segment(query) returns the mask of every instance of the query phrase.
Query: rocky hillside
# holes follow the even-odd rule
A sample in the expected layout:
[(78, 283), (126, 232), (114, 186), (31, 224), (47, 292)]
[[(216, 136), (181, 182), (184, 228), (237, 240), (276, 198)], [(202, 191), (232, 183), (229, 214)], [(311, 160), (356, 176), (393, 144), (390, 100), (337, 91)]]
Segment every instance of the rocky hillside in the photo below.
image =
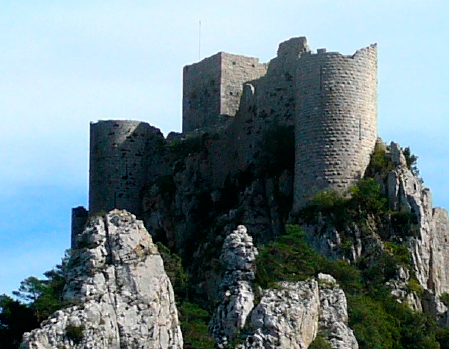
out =
[(447, 247), (449, 236), (449, 222), (446, 210), (432, 207), (430, 193), (417, 175), (415, 157), (394, 143), (388, 146), (379, 141), (365, 177), (344, 196), (335, 192), (321, 192), (301, 211), (290, 215), (292, 200), (292, 167), (288, 160), (272, 157), (276, 154), (289, 154), (291, 144), (285, 136), (282, 141), (265, 144), (265, 153), (246, 169), (229, 175), (221, 188), (212, 187), (202, 181), (204, 168), (200, 165), (207, 157), (207, 145), (180, 157), (173, 176), (165, 174), (147, 188), (143, 196), (144, 222), (123, 211), (113, 211), (103, 216), (90, 217), (83, 233), (76, 237), (75, 246), (65, 273), (66, 283), (63, 294), (66, 306), (24, 337), (22, 348), (212, 348), (336, 348), (343, 349), (366, 348), (449, 348), (448, 318), (449, 290)]

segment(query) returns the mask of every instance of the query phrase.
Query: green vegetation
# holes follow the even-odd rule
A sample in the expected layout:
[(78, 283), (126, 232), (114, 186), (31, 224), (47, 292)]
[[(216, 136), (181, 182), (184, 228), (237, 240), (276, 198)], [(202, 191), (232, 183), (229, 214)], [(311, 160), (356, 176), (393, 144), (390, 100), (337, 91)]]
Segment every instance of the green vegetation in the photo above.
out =
[(389, 172), (394, 169), (394, 165), (390, 157), (387, 156), (387, 148), (384, 144), (376, 143), (375, 148), (371, 157), (370, 163), (366, 171), (365, 176), (374, 178), (375, 176), (379, 176), (385, 179)]
[(309, 349), (332, 349), (332, 348), (329, 342), (326, 341), (322, 335), (323, 334), (318, 333), (316, 337), (313, 342), (312, 342), (308, 348)]
[(76, 344), (80, 343), (84, 337), (84, 326), (77, 326), (69, 324), (69, 325), (66, 326), (66, 336)]
[(63, 307), (63, 302), (61, 297), (65, 282), (63, 274), (63, 265), (58, 265), (55, 269), (45, 272), (44, 275), (48, 278), (44, 280), (38, 279), (34, 277), (30, 277), (22, 281), (18, 291), (13, 292), (14, 296), (22, 300), (33, 312), (38, 322), (42, 321), (51, 315), (55, 311)]
[(321, 191), (311, 200), (309, 205), (301, 210), (298, 215), (300, 223), (315, 224), (320, 220), (325, 222), (340, 231), (345, 231), (349, 222), (357, 223), (362, 229), (370, 219), (374, 219), (383, 226), (389, 226), (394, 233), (390, 235), (400, 238), (415, 235), (415, 225), (418, 223), (416, 214), (404, 211), (393, 211), (388, 208), (387, 199), (382, 195), (380, 186), (375, 178), (367, 178), (359, 181), (355, 186), (350, 189), (350, 194), (346, 197), (339, 193), (334, 191)]
[(57, 310), (63, 308), (64, 304), (61, 297), (65, 282), (63, 275), (63, 271), (67, 263), (68, 257), (67, 252), (61, 265), (57, 265), (55, 269), (48, 271), (44, 273), (46, 279), (39, 279), (34, 277), (30, 277), (22, 281), (18, 291), (12, 293), (20, 300), (15, 300), (6, 295), (0, 295), (0, 349), (13, 349), (19, 347), (23, 333), (31, 330), (37, 327), (39, 323), (48, 317)]
[(181, 326), (184, 342), (184, 348), (207, 349), (213, 349), (215, 343), (208, 333), (208, 325), (210, 318), (209, 312), (201, 308), (196, 304), (185, 301), (178, 309), (180, 316)]
[(210, 320), (211, 314), (189, 299), (188, 290), (190, 276), (185, 271), (182, 265), (182, 259), (176, 254), (170, 251), (170, 249), (158, 241), (157, 245), (164, 262), (164, 267), (169, 277), (174, 289), (181, 323), (181, 327), (185, 344), (184, 348), (209, 349), (214, 348), (214, 342), (208, 331), (208, 324)]
[(424, 294), (424, 290), (423, 288), (415, 278), (411, 278), (408, 283), (407, 287), (409, 291), (415, 292), (419, 297), (422, 297)]
[[(410, 255), (403, 246), (387, 242), (386, 252), (378, 256), (377, 260), (369, 264), (365, 261), (360, 261), (355, 267), (342, 260), (330, 261), (324, 258), (307, 244), (305, 240), (305, 235), (298, 226), (289, 226), (286, 234), (279, 237), (278, 240), (261, 247), (257, 263), (256, 282), (264, 288), (276, 286), (277, 282), (284, 280), (293, 281), (304, 280), (315, 276), (320, 272), (327, 273), (333, 275), (346, 293), (348, 300), (349, 324), (355, 334), (361, 348), (392, 349), (439, 348), (441, 341), (449, 336), (447, 330), (438, 328), (434, 320), (425, 314), (414, 312), (405, 304), (399, 304), (390, 294), (385, 282), (389, 280), (394, 274), (398, 265), (407, 265), (410, 260)], [(410, 289), (419, 293), (422, 288), (413, 278), (409, 284)], [(326, 345), (318, 340), (314, 345)]]
[(310, 204), (299, 212), (299, 218), (301, 222), (316, 224), (320, 218), (326, 217), (329, 222), (339, 230), (343, 230), (345, 225), (349, 222), (364, 222), (368, 216), (379, 216), (388, 212), (387, 201), (381, 194), (380, 190), (380, 186), (375, 179), (370, 178), (360, 180), (350, 191), (350, 196), (346, 197), (335, 191), (329, 190), (318, 192), (316, 196), (310, 201)]
[(32, 309), (27, 305), (13, 299), (6, 295), (0, 295), (0, 349), (7, 349), (18, 348), (21, 342), (23, 333), (29, 331), (38, 326), (39, 323)]
[(440, 300), (442, 301), (444, 305), (449, 306), (449, 293), (442, 293), (440, 296)]
[[(376, 176), (385, 179), (389, 172), (395, 167), (390, 157), (387, 153), (387, 147), (383, 144), (376, 144), (373, 154), (371, 156), (371, 160), (369, 165), (365, 174), (366, 177), (374, 177)], [(405, 158), (408, 169), (416, 176), (419, 177), (419, 170), (417, 164), (418, 156), (414, 155), (411, 151), (410, 147), (405, 147), (402, 151)], [(421, 182), (423, 180), (420, 178)]]
[(418, 156), (415, 155), (411, 153), (410, 147), (405, 147), (407, 148), (403, 149), (403, 153), (406, 160), (407, 166), (415, 176), (419, 177), (419, 170), (417, 166), (417, 164)]
[(160, 242), (156, 243), (159, 252), (164, 262), (164, 267), (167, 274), (168, 275), (174, 289), (175, 294), (179, 297), (184, 298), (187, 296), (187, 288), (188, 284), (189, 276), (184, 270), (182, 263), (182, 259), (176, 254), (171, 252), (169, 248), (164, 245)]

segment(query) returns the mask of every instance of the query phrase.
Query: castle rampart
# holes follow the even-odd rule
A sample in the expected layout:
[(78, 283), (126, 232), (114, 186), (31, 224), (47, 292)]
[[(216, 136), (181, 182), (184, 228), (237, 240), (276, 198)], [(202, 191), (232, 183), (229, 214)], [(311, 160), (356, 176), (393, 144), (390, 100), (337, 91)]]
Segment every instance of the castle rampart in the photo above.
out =
[(362, 177), (368, 165), (377, 137), (377, 61), (376, 46), (374, 45), (357, 52), (352, 56), (345, 56), (339, 53), (328, 53), (322, 50), (315, 54), (304, 54), (298, 62), (297, 77), (297, 98), (295, 130), (295, 163), (294, 206), (298, 207), (319, 190), (328, 189), (344, 191), (354, 184), (354, 181)]
[[(289, 39), (279, 45), (278, 55), (267, 64), (260, 64), (257, 58), (239, 56), (221, 52), (192, 65), (184, 67), (183, 116), (183, 128), (184, 134), (197, 130), (208, 130), (229, 124), (222, 136), (210, 141), (211, 156), (207, 159), (202, 179), (219, 188), (227, 175), (252, 165), (260, 154), (262, 143), (273, 127), (280, 126), (295, 127), (295, 170), (293, 195), (294, 209), (298, 209), (320, 190), (332, 189), (344, 192), (363, 176), (370, 159), (377, 137), (377, 51), (374, 45), (358, 51), (351, 57), (322, 49), (315, 53), (311, 52), (304, 37)], [(160, 131), (143, 122), (109, 120), (91, 124), (90, 175), (89, 209), (91, 213), (119, 208), (126, 209), (139, 216), (142, 212), (142, 189), (161, 176), (173, 175), (172, 171), (178, 158), (169, 156), (170, 146), (163, 150), (165, 142)], [(222, 180), (215, 180), (219, 172)]]

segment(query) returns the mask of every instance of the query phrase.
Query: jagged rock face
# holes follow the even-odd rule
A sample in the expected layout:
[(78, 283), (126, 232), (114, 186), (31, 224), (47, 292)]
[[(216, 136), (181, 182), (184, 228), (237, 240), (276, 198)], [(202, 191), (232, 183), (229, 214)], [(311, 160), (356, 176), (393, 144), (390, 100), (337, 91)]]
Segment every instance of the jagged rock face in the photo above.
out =
[(340, 289), (334, 278), (328, 274), (318, 274), (319, 286), (320, 308), (319, 326), (319, 330), (323, 335), (324, 338), (330, 343), (332, 348), (337, 349), (358, 349), (358, 344), (353, 332), (348, 326), (347, 299), (342, 289)]
[(156, 247), (141, 221), (136, 220), (135, 216), (124, 211), (115, 210), (103, 217), (93, 217), (82, 234), (77, 237), (73, 254), (70, 259), (64, 298), (74, 305), (56, 312), (52, 317), (42, 323), (40, 328), (24, 335), (21, 349), (80, 348), (96, 349), (101, 348), (117, 349), (128, 348), (183, 348), (183, 341), (179, 325), (173, 290)]
[(240, 330), (244, 327), (247, 317), (254, 306), (254, 295), (252, 289), (252, 284), (255, 278), (255, 266), (254, 262), (258, 252), (253, 243), (252, 237), (247, 234), (246, 226), (240, 225), (237, 229), (227, 236), (224, 242), (222, 252), (220, 259), (224, 266), (225, 272), (220, 285), (219, 296), (221, 302), (216, 309), (210, 323), (210, 327), (212, 335), (220, 347), (226, 346), (233, 341)]
[[(383, 185), (383, 192), (387, 196), (389, 208), (397, 212), (412, 213), (415, 222), (405, 236), (395, 236), (395, 232), (384, 226), (373, 217), (366, 220), (363, 237), (360, 233), (360, 228), (354, 223), (347, 224), (344, 231), (339, 231), (334, 227), (321, 219), (317, 223), (303, 227), (307, 233), (308, 243), (325, 256), (332, 259), (343, 258), (353, 263), (363, 257), (365, 263), (375, 262), (375, 256), (385, 250), (384, 244), (379, 235), (380, 229), (384, 230), (383, 234), (406, 245), (412, 257), (411, 271), (398, 266), (395, 277), (388, 282), (392, 294), (400, 301), (407, 302), (414, 310), (430, 312), (439, 316), (441, 322), (446, 324), (449, 319), (446, 306), (439, 300), (440, 295), (449, 292), (449, 220), (447, 211), (441, 208), (432, 208), (431, 192), (423, 185), (421, 180), (408, 168), (406, 159), (400, 146), (392, 141), (389, 148), (389, 156), (394, 168), (389, 172)], [(423, 299), (408, 286), (412, 275), (416, 278), (425, 294)], [(342, 235), (351, 238), (351, 249), (342, 254), (342, 248), (343, 242)]]
[(245, 332), (243, 344), (237, 345), (235, 349), (270, 349), (279, 348), (288, 349), (292, 348), (307, 349), (319, 330), (334, 349), (357, 349), (358, 345), (352, 331), (347, 325), (348, 319), (346, 297), (331, 275), (319, 274), (318, 281), (314, 279), (300, 282), (279, 282), (279, 288), (274, 289), (260, 290), (261, 296), (260, 302), (255, 306), (254, 284), (255, 276), (255, 258), (258, 253), (245, 227), (241, 225), (226, 237), (220, 259), (224, 266), (225, 272), (220, 288), (220, 302), (210, 322), (210, 328), (219, 348), (231, 348), (234, 341), (242, 339), (241, 330)]
[(402, 210), (413, 213), (416, 217), (417, 223), (412, 235), (406, 242), (412, 255), (414, 272), (420, 284), (429, 294), (423, 305), (424, 310), (429, 310), (441, 316), (448, 310), (439, 300), (440, 294), (449, 292), (449, 252), (449, 220), (447, 211), (441, 208), (432, 208), (431, 195), (429, 189), (423, 186), (420, 179), (415, 176), (407, 167), (406, 161), (401, 149), (397, 144), (392, 142), (390, 148), (392, 159), (396, 167), (388, 176), (387, 190), (390, 207), (396, 210)]
[(246, 339), (244, 344), (238, 347), (239, 349), (280, 348), (288, 348), (307, 349), (319, 332), (328, 341), (333, 349), (358, 349), (358, 344), (353, 332), (347, 325), (348, 320), (346, 296), (331, 275), (319, 274), (318, 279), (299, 282), (279, 282), (279, 288), (264, 291), (261, 301), (252, 311), (247, 327), (251, 333)]
[(287, 282), (282, 282), (279, 289), (273, 289), (265, 290), (260, 302), (251, 313), (249, 324), (252, 334), (246, 340), (244, 347), (248, 349), (269, 348), (283, 348), (306, 349), (316, 336), (318, 330), (318, 326), (320, 303), (318, 284), (314, 279), (309, 281), (293, 283)]

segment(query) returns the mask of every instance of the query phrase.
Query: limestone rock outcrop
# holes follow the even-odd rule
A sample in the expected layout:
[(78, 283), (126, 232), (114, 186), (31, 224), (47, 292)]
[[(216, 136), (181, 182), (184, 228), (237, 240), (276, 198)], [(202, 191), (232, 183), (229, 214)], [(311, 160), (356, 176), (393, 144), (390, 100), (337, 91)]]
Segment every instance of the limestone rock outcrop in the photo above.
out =
[(247, 318), (254, 306), (254, 295), (252, 289), (253, 282), (255, 278), (255, 259), (258, 253), (257, 249), (253, 244), (252, 237), (247, 234), (246, 226), (240, 225), (233, 232), (226, 237), (220, 258), (221, 263), (224, 265), (225, 272), (220, 285), (219, 296), (221, 302), (216, 309), (210, 325), (212, 335), (220, 346), (226, 346), (235, 339), (239, 331), (244, 327)]
[(318, 330), (318, 326), (320, 306), (320, 301), (318, 283), (315, 279), (309, 281), (293, 283), (289, 282), (281, 282), (278, 289), (269, 289), (264, 291), (261, 301), (252, 311), (248, 326), (251, 330), (251, 335), (246, 338), (245, 344), (241, 347), (246, 349), (273, 348), (279, 348), (306, 349), (315, 338)]
[(245, 226), (241, 225), (228, 235), (224, 242), (220, 260), (223, 264), (225, 271), (220, 288), (220, 302), (217, 307), (210, 323), (211, 332), (219, 348), (232, 348), (234, 343), (243, 340), (243, 344), (236, 345), (235, 349), (261, 349), (288, 348), (307, 349), (319, 331), (334, 349), (357, 349), (358, 345), (353, 333), (347, 325), (348, 321), (346, 296), (331, 275), (319, 274), (317, 279), (297, 282), (280, 282), (279, 287), (274, 289), (258, 290), (260, 294), (260, 302), (255, 306), (256, 296), (254, 290), (258, 288), (254, 283), (256, 270), (255, 261), (258, 251), (254, 246)]
[(76, 238), (75, 247), (69, 263), (64, 298), (72, 305), (59, 311), (42, 323), (40, 328), (24, 335), (22, 349), (86, 348), (91, 349), (106, 348), (110, 349), (135, 348), (183, 348), (183, 343), (173, 291), (169, 278), (165, 272), (162, 259), (141, 221), (136, 220), (135, 216), (125, 211), (113, 210), (104, 217), (97, 216), (90, 219), (84, 232)]
[[(413, 172), (401, 147), (393, 142), (388, 147), (379, 140), (380, 145), (385, 149), (388, 162), (391, 168), (384, 178), (378, 174), (378, 179), (389, 206), (392, 211), (410, 219), (410, 223), (403, 232), (395, 231), (392, 226), (392, 221), (386, 222), (381, 222), (381, 217), (368, 217), (364, 223), (363, 234), (361, 234), (362, 227), (353, 222), (344, 225), (344, 229), (339, 230), (323, 218), (318, 219), (318, 223), (304, 226), (309, 244), (328, 258), (333, 259), (343, 258), (353, 263), (363, 258), (365, 263), (375, 263), (376, 257), (385, 252), (390, 253), (384, 244), (384, 240), (391, 241), (407, 246), (411, 256), (411, 264), (406, 268), (398, 266), (395, 277), (387, 282), (391, 289), (391, 294), (402, 302), (407, 302), (414, 310), (430, 312), (437, 316), (442, 324), (447, 324), (449, 319), (447, 306), (440, 300), (440, 296), (449, 292), (449, 220), (447, 211), (441, 208), (432, 207), (432, 200), (430, 190), (424, 186), (421, 179)], [(422, 292), (418, 292), (410, 287), (410, 282), (417, 281)], [(343, 249), (343, 241), (348, 245)], [(411, 281), (412, 276), (417, 279)]]
[(449, 292), (449, 257), (449, 220), (447, 211), (441, 208), (433, 208), (431, 196), (429, 189), (423, 186), (421, 180), (408, 168), (406, 159), (399, 144), (392, 142), (390, 146), (391, 157), (395, 167), (388, 175), (386, 188), (389, 204), (392, 209), (411, 213), (415, 218), (415, 224), (411, 233), (406, 242), (412, 257), (414, 273), (423, 290), (428, 293), (423, 305), (423, 310), (428, 310), (441, 317), (441, 319), (446, 318), (447, 307), (438, 299), (441, 294)]
[(330, 344), (333, 349), (358, 349), (358, 344), (353, 332), (348, 326), (348, 321), (347, 302), (346, 297), (343, 291), (337, 284), (335, 279), (330, 275), (320, 273), (318, 276), (320, 304), (319, 331)]
[(319, 332), (333, 349), (358, 349), (358, 344), (353, 332), (348, 326), (348, 318), (346, 296), (333, 277), (326, 274), (318, 274), (318, 281), (314, 279), (297, 282), (279, 282), (279, 288), (265, 290), (259, 303), (253, 310), (246, 326), (251, 333), (246, 339), (244, 344), (239, 346), (239, 349), (283, 348), (307, 349)]

